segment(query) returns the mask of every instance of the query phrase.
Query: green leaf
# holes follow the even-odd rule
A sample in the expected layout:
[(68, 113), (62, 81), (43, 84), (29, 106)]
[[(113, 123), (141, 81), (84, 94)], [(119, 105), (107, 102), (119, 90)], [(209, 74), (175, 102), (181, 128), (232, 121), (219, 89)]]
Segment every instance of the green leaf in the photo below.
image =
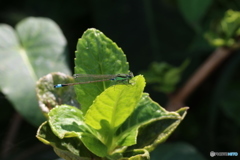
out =
[(182, 74), (182, 73), (187, 66), (188, 66), (189, 62), (188, 58), (187, 60), (184, 61), (181, 65), (182, 66), (176, 67), (171, 67), (165, 74), (162, 81), (162, 85), (159, 88), (159, 90), (162, 90), (162, 92), (169, 93), (174, 91), (176, 84), (180, 81)]
[[(146, 149), (149, 151), (150, 151), (154, 150), (157, 146), (159, 144), (164, 142), (172, 133), (178, 126), (185, 117), (187, 113), (188, 107), (183, 107), (178, 110), (179, 111), (173, 112), (170, 113), (175, 113), (182, 117), (180, 118), (172, 117), (159, 122), (158, 120), (152, 123), (145, 125), (141, 133), (139, 133), (139, 139), (144, 141), (147, 142), (145, 145), (149, 145), (144, 147)], [(148, 135), (151, 134), (151, 136), (147, 137), (145, 136)], [(140, 142), (139, 144), (141, 145)], [(145, 138), (147, 139), (144, 139)]]
[(101, 94), (97, 97), (92, 106), (90, 107), (85, 116), (85, 122), (92, 127), (98, 130), (105, 131), (106, 133), (98, 138), (108, 146), (114, 145), (115, 146), (117, 145), (112, 139), (116, 130), (131, 114), (134, 110), (138, 103), (142, 94), (145, 84), (143, 76), (137, 76), (132, 79), (133, 84), (125, 85), (116, 85), (111, 87), (107, 89)]
[(58, 105), (65, 104), (77, 107), (81, 106), (80, 105), (76, 99), (76, 95), (73, 86), (58, 88), (57, 89), (53, 87), (55, 85), (59, 83), (70, 83), (74, 82), (74, 81), (73, 77), (65, 75), (65, 74), (58, 72), (56, 73), (51, 73), (45, 76), (44, 76), (38, 80), (37, 85), (36, 92), (37, 90), (37, 96), (39, 101), (39, 105), (42, 111), (46, 114), (47, 113), (53, 108)]
[(71, 137), (75, 137), (79, 138), (85, 146), (87, 148), (92, 152), (97, 155), (101, 157), (104, 157), (107, 153), (107, 147), (95, 137), (93, 136), (96, 135), (96, 134), (94, 130), (88, 126), (87, 125), (84, 121), (84, 119), (82, 111), (74, 107), (65, 105), (61, 105), (63, 106), (58, 106), (54, 108), (48, 113), (49, 119), (49, 121), (48, 121), (53, 133), (59, 138), (62, 139)]
[(187, 58), (179, 67), (175, 67), (167, 63), (163, 62), (159, 63), (160, 62), (154, 62), (152, 63), (147, 71), (143, 71), (141, 72), (146, 78), (147, 83), (149, 84), (153, 84), (153, 88), (157, 91), (167, 93), (173, 92), (177, 83), (180, 81), (182, 73), (189, 63), (189, 61)]
[(93, 153), (100, 157), (104, 157), (107, 156), (108, 152), (108, 150), (107, 146), (106, 146), (98, 139), (93, 135), (91, 134), (83, 134), (81, 137), (81, 139), (85, 146)]
[[(158, 123), (163, 125), (165, 120), (171, 119), (175, 119), (176, 120), (181, 119), (180, 115), (174, 112), (169, 112), (167, 111), (156, 103), (156, 102), (152, 101), (147, 93), (144, 93), (142, 96), (140, 101), (138, 105), (131, 116), (129, 117), (119, 129), (117, 133), (119, 138), (118, 144), (123, 146), (127, 146), (131, 145), (136, 144), (136, 142), (138, 131), (140, 127), (150, 125), (150, 124), (156, 122), (154, 121), (158, 121)], [(144, 146), (151, 144), (153, 140), (156, 140), (153, 138), (157, 138), (159, 132), (156, 133), (152, 132), (152, 133), (147, 136), (146, 137), (147, 133), (144, 139), (148, 139), (146, 141), (139, 139), (143, 142), (138, 143), (137, 147), (138, 146), (142, 146), (137, 148), (145, 147)]]
[(92, 157), (94, 156), (83, 144), (77, 137), (67, 138), (61, 139), (54, 134), (51, 129), (48, 122), (44, 122), (39, 128), (36, 136), (39, 140), (48, 145), (51, 145), (56, 153), (58, 155), (63, 158), (67, 160), (80, 160), (85, 159), (83, 160), (88, 160), (90, 159), (86, 157)]
[(17, 111), (31, 123), (38, 126), (43, 120), (43, 116), (38, 106), (35, 90), (36, 82), (42, 76), (50, 72), (59, 71), (70, 73), (70, 72), (65, 62), (63, 55), (65, 51), (66, 41), (60, 29), (54, 22), (49, 19), (43, 18), (35, 18), (31, 17), (23, 20), (16, 27), (16, 32), (11, 26), (4, 24), (0, 24), (0, 73), (1, 77), (0, 86), (1, 90), (14, 106)]
[[(75, 63), (75, 74), (97, 74), (101, 75), (108, 74), (120, 74), (122, 73), (127, 74), (129, 69), (128, 62), (126, 61), (126, 57), (121, 49), (113, 42), (102, 33), (98, 30), (94, 29), (88, 29), (83, 35), (81, 39), (79, 39), (77, 46), (76, 56)], [(92, 103), (95, 98), (108, 87), (110, 86), (110, 82), (104, 81), (106, 82), (102, 82), (87, 84), (75, 85), (75, 89), (77, 96), (78, 101), (81, 103), (82, 110), (84, 114), (85, 114), (89, 107)]]
[[(119, 134), (123, 139), (121, 143), (126, 145), (126, 143), (135, 142), (129, 138), (136, 137), (138, 141), (133, 144), (137, 144), (129, 147), (128, 150), (139, 148), (144, 148), (150, 151), (154, 149), (158, 144), (164, 142), (176, 128), (186, 115), (186, 111), (188, 107), (181, 108), (176, 112), (169, 112), (167, 111), (149, 98), (148, 94), (144, 93), (138, 106), (134, 112), (125, 122), (119, 130), (120, 134)], [(130, 132), (135, 133), (138, 135), (131, 135)], [(124, 135), (126, 135), (125, 139)]]
[(206, 13), (208, 9), (212, 2), (212, 0), (178, 0), (179, 8), (181, 13), (187, 22), (197, 31), (198, 31), (202, 28), (199, 27), (200, 25), (201, 20)]
[(60, 157), (62, 157), (60, 158), (59, 159), (59, 160), (63, 160), (61, 159), (62, 158), (65, 160), (91, 160), (90, 156), (88, 157), (82, 157), (75, 155), (68, 151), (59, 149), (55, 147), (54, 146), (54, 150), (56, 154)]
[(90, 133), (89, 130), (90, 130), (88, 126), (84, 123), (84, 119), (83, 114), (80, 110), (74, 107), (66, 105), (62, 105), (54, 108), (48, 113), (49, 119), (49, 125), (50, 125), (53, 132), (53, 133), (61, 139), (65, 137), (76, 137), (81, 136), (82, 133)]
[(221, 20), (221, 21), (213, 25), (213, 27), (209, 31), (205, 33), (205, 37), (209, 42), (211, 44), (218, 47), (221, 46), (225, 46), (230, 47), (234, 49), (236, 49), (240, 47), (239, 41), (240, 29), (240, 12), (236, 11), (234, 11), (230, 9), (226, 11), (224, 16)]

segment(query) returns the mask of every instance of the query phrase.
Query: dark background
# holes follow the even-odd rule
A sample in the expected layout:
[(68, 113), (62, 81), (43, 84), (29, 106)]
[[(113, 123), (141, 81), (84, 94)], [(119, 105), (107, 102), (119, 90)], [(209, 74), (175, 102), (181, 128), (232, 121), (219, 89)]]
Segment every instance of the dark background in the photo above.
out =
[[(67, 1), (61, 0), (45, 0), (37, 1), (27, 0), (23, 1), (11, 0), (6, 1), (2, 0), (0, 3), (0, 23), (5, 23), (14, 26), (22, 19), (31, 16), (51, 18), (59, 25), (68, 41), (69, 65), (73, 72), (75, 52), (77, 41), (86, 29), (94, 27), (98, 29), (115, 42), (122, 48), (126, 55), (130, 65), (130, 69), (135, 75), (147, 69), (151, 62), (155, 61), (160, 62), (167, 62), (172, 65), (179, 66), (188, 58), (192, 61), (184, 72), (178, 86), (181, 86), (195, 71), (216, 48), (209, 45), (203, 37), (204, 32), (208, 29), (211, 21), (222, 17), (225, 11), (229, 9), (240, 10), (240, 2), (237, 0), (213, 0), (209, 8), (205, 11), (204, 15), (199, 24), (201, 31), (197, 32), (184, 18), (180, 12), (177, 0), (100, 0), (71, 0)], [(213, 73), (201, 84), (187, 100), (186, 105), (191, 107), (186, 117), (175, 132), (169, 137), (168, 142), (187, 142), (197, 149), (206, 159), (210, 159), (209, 155), (210, 151), (223, 152), (240, 152), (240, 83), (239, 79), (240, 59), (239, 51), (236, 51)], [(1, 151), (4, 156), (8, 152), (5, 160), (16, 159), (36, 159), (40, 157), (43, 159), (53, 159), (52, 148), (44, 145), (35, 138), (37, 128), (33, 127), (27, 121), (20, 121), (21, 129), (16, 131), (18, 136), (6, 150), (4, 142), (7, 137), (11, 139), (11, 135), (8, 131), (11, 121), (16, 115), (13, 107), (7, 100), (3, 94), (1, 94), (1, 111), (0, 124), (1, 128), (0, 137)], [(164, 93), (156, 92), (148, 85), (145, 90), (150, 93), (153, 100), (156, 101), (164, 107), (167, 101), (167, 97)], [(220, 159), (225, 159), (226, 157), (216, 157)], [(234, 157), (227, 157), (228, 158), (234, 159)]]

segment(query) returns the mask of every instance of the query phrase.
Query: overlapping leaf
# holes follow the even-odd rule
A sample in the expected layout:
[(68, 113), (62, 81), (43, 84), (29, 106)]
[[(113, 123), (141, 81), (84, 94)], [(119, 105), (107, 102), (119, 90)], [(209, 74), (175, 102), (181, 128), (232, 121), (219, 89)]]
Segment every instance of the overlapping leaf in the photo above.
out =
[[(127, 74), (129, 71), (129, 66), (126, 57), (121, 49), (113, 42), (102, 33), (98, 30), (94, 29), (88, 29), (83, 35), (81, 39), (79, 39), (77, 46), (76, 56), (75, 63), (75, 74), (92, 74), (101, 75), (112, 74), (112, 75), (116, 74), (120, 74), (122, 73)], [(77, 95), (78, 100), (81, 104), (84, 115), (87, 110), (92, 103), (95, 98), (105, 89), (110, 86), (110, 82), (106, 81), (105, 82), (101, 82), (88, 84), (84, 84), (75, 86), (75, 90)]]
[(48, 122), (44, 122), (39, 128), (36, 136), (39, 140), (48, 145), (51, 145), (59, 156), (68, 160), (69, 159), (81, 160), (84, 159), (89, 160), (89, 156), (90, 158), (93, 154), (88, 150), (87, 149), (79, 139), (78, 137), (73, 137), (61, 139), (54, 134)]
[(133, 84), (125, 85), (116, 85), (111, 87), (106, 90), (100, 95), (97, 97), (93, 104), (89, 109), (86, 114), (85, 119), (86, 117), (86, 123), (92, 127), (100, 132), (101, 136), (98, 136), (101, 141), (108, 146), (110, 150), (114, 148), (119, 145), (115, 142), (119, 141), (115, 137), (115, 133), (118, 127), (131, 115), (138, 103), (142, 94), (145, 84), (143, 76), (138, 76), (132, 79)]
[[(131, 145), (136, 144), (136, 145), (129, 147), (128, 150), (139, 148), (143, 148), (147, 147), (148, 150), (152, 150), (156, 145), (164, 141), (172, 132), (178, 125), (184, 117), (184, 116), (176, 112), (169, 112), (164, 109), (155, 102), (151, 100), (148, 94), (144, 93), (138, 105), (131, 116), (129, 117), (119, 129), (116, 136), (120, 137), (118, 143), (120, 145), (127, 146)], [(183, 108), (184, 114), (188, 108)]]
[[(68, 138), (72, 138), (76, 140), (75, 141), (74, 143), (69, 142), (68, 147), (73, 148), (74, 148), (74, 144), (77, 143), (82, 144), (82, 145), (93, 153), (97, 155), (102, 157), (106, 156), (107, 152), (107, 147), (99, 140), (93, 135), (95, 135), (95, 131), (88, 126), (84, 121), (83, 113), (78, 109), (77, 108), (65, 105), (64, 105), (53, 108), (48, 114), (49, 119), (48, 124), (51, 129), (52, 135), (56, 136), (57, 138), (52, 139), (45, 136), (49, 134), (47, 132), (42, 133), (41, 127), (38, 132), (37, 137), (41, 137), (38, 139), (46, 143), (49, 143), (49, 141), (53, 141), (54, 144), (62, 141), (65, 142), (63, 143), (68, 142)], [(77, 155), (81, 156), (79, 151), (78, 150), (79, 153), (75, 153), (75, 151), (70, 149), (69, 151), (76, 155)], [(58, 140), (58, 142), (54, 141)]]

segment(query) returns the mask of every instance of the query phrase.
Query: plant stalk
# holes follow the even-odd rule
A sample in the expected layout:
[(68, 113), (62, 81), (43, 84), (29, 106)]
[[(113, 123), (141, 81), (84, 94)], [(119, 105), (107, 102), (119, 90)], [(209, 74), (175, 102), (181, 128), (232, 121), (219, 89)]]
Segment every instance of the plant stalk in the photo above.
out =
[(186, 100), (193, 91), (210, 75), (230, 54), (234, 51), (229, 48), (224, 47), (220, 47), (218, 48), (217, 48), (205, 62), (205, 63), (200, 66), (199, 68), (185, 84), (182, 88), (181, 88), (175, 93), (169, 96), (169, 100), (167, 105), (166, 108), (169, 111), (174, 111), (184, 106), (185, 106), (185, 102)]

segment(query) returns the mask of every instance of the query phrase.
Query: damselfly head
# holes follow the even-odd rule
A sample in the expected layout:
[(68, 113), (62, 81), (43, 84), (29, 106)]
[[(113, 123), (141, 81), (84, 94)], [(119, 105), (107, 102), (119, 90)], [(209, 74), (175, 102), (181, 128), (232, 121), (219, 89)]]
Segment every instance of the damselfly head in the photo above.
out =
[(133, 78), (134, 77), (133, 72), (129, 72), (128, 75), (129, 78)]

